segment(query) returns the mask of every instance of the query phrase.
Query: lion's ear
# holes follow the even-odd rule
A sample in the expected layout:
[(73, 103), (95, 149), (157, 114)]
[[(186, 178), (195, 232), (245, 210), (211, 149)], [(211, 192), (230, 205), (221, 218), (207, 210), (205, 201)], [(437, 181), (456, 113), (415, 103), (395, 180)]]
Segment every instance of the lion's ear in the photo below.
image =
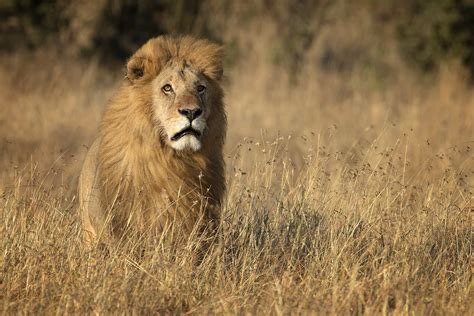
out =
[(132, 82), (134, 82), (143, 78), (151, 77), (150, 76), (152, 71), (152, 67), (151, 63), (146, 57), (134, 56), (128, 61), (127, 65), (127, 69), (126, 78), (130, 80)]
[(223, 74), (223, 65), (224, 51), (222, 46), (215, 44), (210, 44), (207, 48), (208, 51), (207, 54), (208, 59), (202, 62), (206, 64), (204, 68), (204, 73), (213, 79), (218, 81), (222, 78)]
[(219, 63), (215, 65), (214, 70), (213, 68), (211, 77), (213, 77), (216, 79), (214, 80), (220, 81), (223, 75), (223, 66), (222, 61), (221, 59)]

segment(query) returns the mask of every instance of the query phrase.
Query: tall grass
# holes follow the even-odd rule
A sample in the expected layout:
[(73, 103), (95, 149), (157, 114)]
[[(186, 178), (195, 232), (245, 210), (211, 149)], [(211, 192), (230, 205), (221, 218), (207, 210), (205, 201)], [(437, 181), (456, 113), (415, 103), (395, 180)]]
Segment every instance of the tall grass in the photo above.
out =
[(87, 249), (83, 246), (75, 193), (77, 173), (87, 146), (91, 143), (104, 105), (113, 92), (120, 74), (106, 69), (95, 61), (68, 60), (51, 52), (3, 57), (0, 70), (0, 93), (2, 102), (0, 116), (0, 201), (2, 253), (1, 302), (3, 313), (226, 313), (285, 314), (289, 313), (386, 314), (473, 314), (472, 250), (473, 174), (474, 96), (460, 68), (449, 64), (434, 78), (424, 82), (395, 59), (397, 67), (382, 88), (374, 70), (355, 68), (349, 72), (321, 68), (309, 58), (298, 83), (292, 83), (286, 72), (268, 62), (266, 55), (274, 30), (260, 37), (248, 37), (249, 48), (228, 74), (225, 85), (229, 122), (229, 135), (226, 149), (228, 193), (216, 237), (210, 240), (202, 240), (204, 235), (178, 236), (170, 232), (159, 239), (143, 239), (112, 247), (107, 255), (100, 249)]
[[(286, 139), (278, 139), (273, 142), (245, 143), (248, 147), (239, 159), (253, 160), (254, 166), (246, 172), (241, 171), (239, 162), (232, 165), (238, 170), (231, 178), (232, 185), (216, 239), (212, 240), (200, 262), (196, 263), (196, 254), (202, 241), (199, 236), (171, 236), (157, 240), (141, 240), (139, 247), (147, 250), (136, 256), (136, 244), (131, 243), (114, 248), (107, 257), (98, 250), (87, 251), (81, 242), (80, 222), (72, 198), (64, 196), (64, 188), (46, 186), (34, 169), (17, 180), (10, 191), (4, 195), (2, 205), (3, 267), (3, 307), (5, 312), (155, 312), (236, 313), (244, 311), (259, 313), (317, 312), (344, 313), (467, 313), (472, 295), (471, 280), (472, 217), (467, 198), (470, 194), (462, 184), (463, 170), (446, 170), (442, 177), (430, 175), (430, 162), (415, 175), (405, 174), (404, 146), (375, 150), (373, 145), (366, 153), (381, 153), (379, 162), (374, 167), (365, 162), (349, 167), (343, 161), (344, 155), (324, 151), (322, 144), (305, 160), (304, 166), (297, 176), (284, 152)], [(177, 238), (185, 240), (177, 245), (172, 241)], [(466, 155), (453, 150), (449, 154)]]

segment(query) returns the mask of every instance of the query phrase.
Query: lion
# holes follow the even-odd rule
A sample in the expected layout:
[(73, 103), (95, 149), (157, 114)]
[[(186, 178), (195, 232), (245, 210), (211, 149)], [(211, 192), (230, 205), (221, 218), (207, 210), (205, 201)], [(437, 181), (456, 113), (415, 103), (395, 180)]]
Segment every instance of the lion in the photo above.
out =
[(209, 41), (188, 36), (178, 37), (160, 36), (151, 39), (135, 52), (127, 63), (125, 76), (116, 94), (109, 102), (104, 112), (97, 137), (88, 151), (80, 174), (78, 187), (79, 203), (85, 240), (88, 245), (100, 240), (121, 238), (131, 232), (161, 234), (168, 227), (188, 233), (192, 232), (198, 223), (205, 226), (218, 221), (225, 188), (223, 149), (227, 123), (221, 84), (223, 47)]

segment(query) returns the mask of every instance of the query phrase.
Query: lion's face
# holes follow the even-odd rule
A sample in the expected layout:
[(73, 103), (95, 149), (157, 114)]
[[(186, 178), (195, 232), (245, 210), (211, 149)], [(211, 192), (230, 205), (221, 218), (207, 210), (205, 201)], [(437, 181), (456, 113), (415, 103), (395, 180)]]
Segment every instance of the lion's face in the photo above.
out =
[(189, 66), (177, 65), (171, 65), (166, 67), (162, 71), (152, 82), (152, 97), (153, 117), (156, 123), (160, 125), (163, 137), (168, 145), (175, 149), (180, 151), (184, 150), (197, 151), (201, 149), (203, 140), (206, 136), (206, 129), (209, 128), (207, 122), (212, 110), (208, 100), (211, 87), (209, 83), (203, 75)]
[(134, 99), (145, 104), (149, 115), (148, 108), (151, 104), (151, 120), (161, 135), (161, 139), (174, 150), (195, 152), (202, 149), (207, 136), (215, 141), (220, 138), (215, 136), (225, 132), (225, 116), (223, 112), (222, 93), (219, 83), (222, 76), (222, 50), (220, 46), (204, 40), (197, 40), (191, 37), (183, 37), (176, 39), (170, 37), (162, 36), (150, 40), (139, 49), (130, 59), (127, 64), (127, 84), (131, 87), (134, 94)]

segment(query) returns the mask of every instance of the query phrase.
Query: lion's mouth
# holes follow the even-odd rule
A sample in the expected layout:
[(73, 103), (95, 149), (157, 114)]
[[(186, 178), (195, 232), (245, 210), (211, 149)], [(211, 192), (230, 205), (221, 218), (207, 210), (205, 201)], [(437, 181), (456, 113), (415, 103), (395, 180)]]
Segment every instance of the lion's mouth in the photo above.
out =
[(200, 132), (196, 130), (191, 127), (188, 127), (177, 133), (173, 136), (171, 137), (171, 141), (176, 141), (183, 137), (187, 135), (192, 135), (196, 137), (196, 138), (200, 138), (201, 134)]

